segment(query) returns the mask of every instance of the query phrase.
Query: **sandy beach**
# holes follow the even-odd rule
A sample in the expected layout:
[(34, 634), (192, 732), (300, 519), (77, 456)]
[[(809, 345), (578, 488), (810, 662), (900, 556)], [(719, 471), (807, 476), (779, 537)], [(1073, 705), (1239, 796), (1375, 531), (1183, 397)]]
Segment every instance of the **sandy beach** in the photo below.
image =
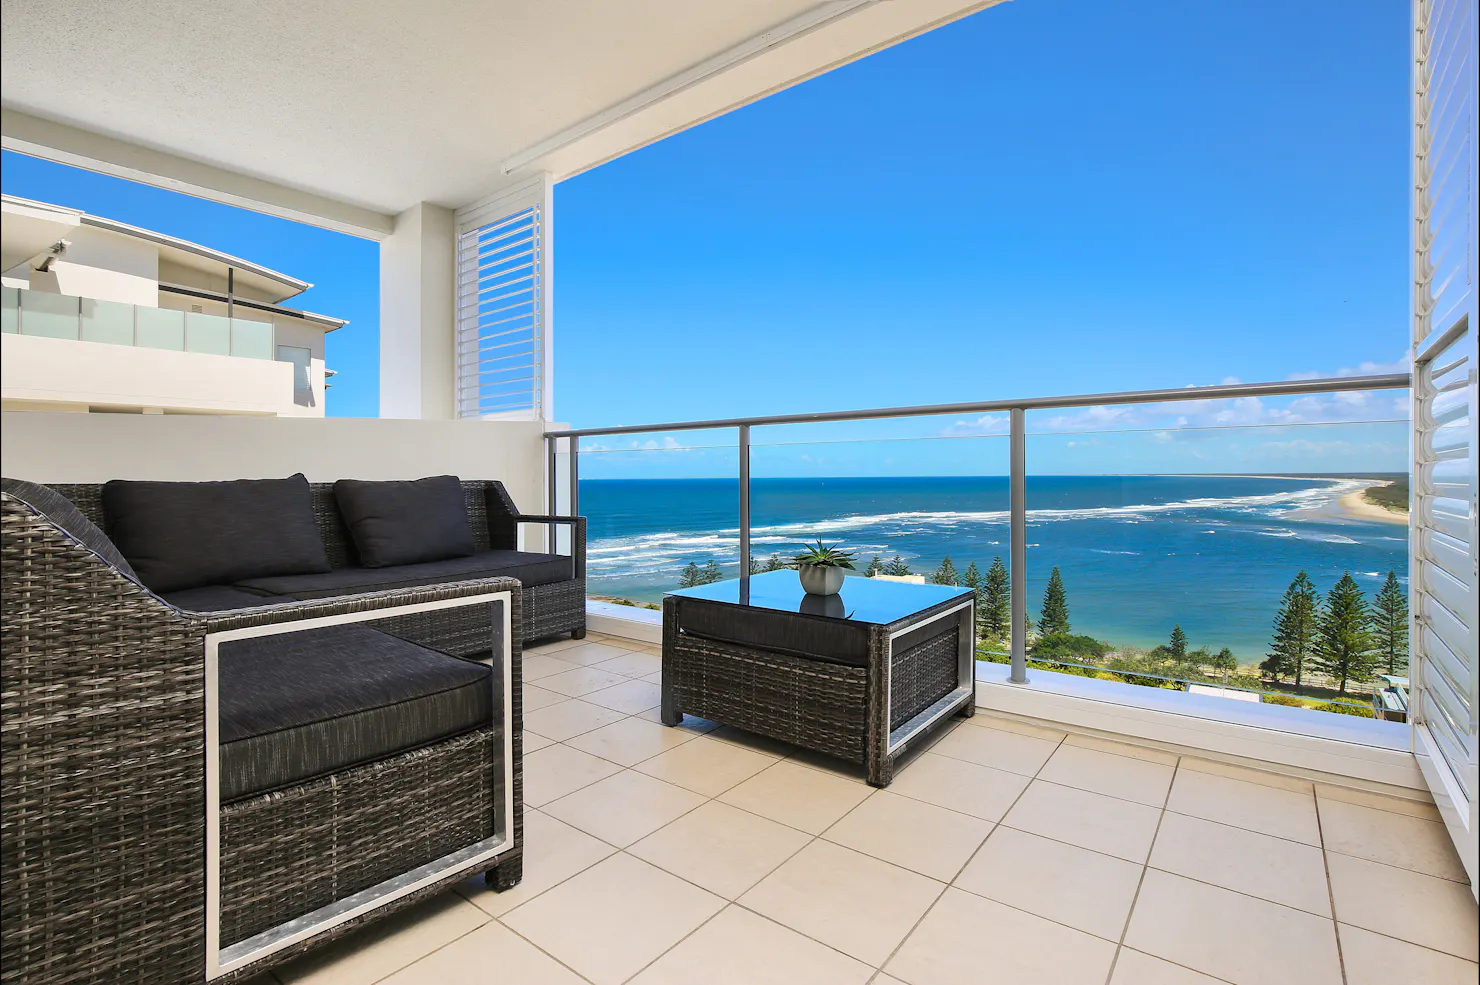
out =
[(1409, 513), (1392, 511), (1365, 500), (1364, 495), (1367, 489), (1389, 485), (1389, 482), (1379, 481), (1364, 482), (1360, 488), (1350, 490), (1341, 495), (1337, 499), (1319, 507), (1292, 511), (1291, 516), (1304, 519), (1343, 522), (1376, 522), (1407, 526)]
[[(1343, 516), (1355, 519), (1383, 522), (1407, 526), (1409, 519), (1408, 511), (1399, 512), (1368, 502), (1364, 498), (1365, 488), (1342, 495), (1337, 501), (1336, 508)], [(1375, 483), (1379, 486), (1389, 483)]]

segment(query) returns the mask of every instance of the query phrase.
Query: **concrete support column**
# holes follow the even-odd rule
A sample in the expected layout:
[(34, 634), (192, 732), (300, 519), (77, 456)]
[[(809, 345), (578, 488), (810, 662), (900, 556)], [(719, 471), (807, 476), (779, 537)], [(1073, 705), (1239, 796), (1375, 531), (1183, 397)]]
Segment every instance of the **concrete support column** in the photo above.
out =
[(455, 287), (456, 230), (453, 210), (422, 202), (397, 216), (393, 233), (380, 242), (380, 417), (385, 418), (449, 419), (455, 417), (455, 346), (456, 342)]

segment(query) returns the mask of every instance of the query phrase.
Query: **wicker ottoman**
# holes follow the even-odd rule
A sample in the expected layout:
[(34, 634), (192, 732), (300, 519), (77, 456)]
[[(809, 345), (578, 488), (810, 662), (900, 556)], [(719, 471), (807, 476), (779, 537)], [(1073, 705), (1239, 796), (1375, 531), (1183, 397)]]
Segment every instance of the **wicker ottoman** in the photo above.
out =
[(974, 598), (970, 589), (849, 577), (838, 596), (814, 596), (803, 593), (795, 571), (784, 570), (672, 592), (664, 599), (661, 721), (674, 726), (688, 713), (863, 765), (870, 785), (887, 786), (898, 758), (947, 715), (974, 713)]

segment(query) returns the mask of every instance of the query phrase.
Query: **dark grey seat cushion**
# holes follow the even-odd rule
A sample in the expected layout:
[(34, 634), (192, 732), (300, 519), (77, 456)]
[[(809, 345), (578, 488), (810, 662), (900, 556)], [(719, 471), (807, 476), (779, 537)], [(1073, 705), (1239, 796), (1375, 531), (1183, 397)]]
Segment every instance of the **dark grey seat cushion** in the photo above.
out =
[(162, 593), (209, 585), (231, 584), (245, 578), (330, 571), (330, 562), (314, 517), (309, 483), (301, 473), (285, 479), (214, 482), (155, 482), (112, 480), (102, 487), (102, 504), (109, 535), (149, 589)]
[(419, 563), (472, 555), (476, 551), (462, 486), (457, 476), (445, 475), (409, 481), (374, 481), (343, 479), (334, 484), (334, 497), (353, 541), (362, 567), (377, 568)]
[(371, 762), (490, 724), (492, 715), (491, 668), (443, 654), (363, 626), (349, 625), (225, 643), (220, 649), (221, 797), (226, 802), (293, 784), (357, 764)]
[(161, 598), (180, 609), (191, 612), (213, 612), (284, 603), (285, 599), (258, 592), (252, 592), (231, 586), (218, 586), (192, 588), (164, 594)]
[(0, 482), (3, 491), (30, 504), (76, 541), (112, 565), (129, 578), (139, 582), (138, 576), (115, 544), (68, 499), (47, 486), (19, 479), (3, 478)]
[(352, 567), (335, 569), (325, 574), (255, 578), (239, 581), (237, 587), (300, 599), (309, 599), (491, 576), (517, 577), (526, 588), (569, 580), (573, 577), (571, 559), (565, 556), (506, 550), (491, 550), (465, 557), (416, 564), (377, 568)]

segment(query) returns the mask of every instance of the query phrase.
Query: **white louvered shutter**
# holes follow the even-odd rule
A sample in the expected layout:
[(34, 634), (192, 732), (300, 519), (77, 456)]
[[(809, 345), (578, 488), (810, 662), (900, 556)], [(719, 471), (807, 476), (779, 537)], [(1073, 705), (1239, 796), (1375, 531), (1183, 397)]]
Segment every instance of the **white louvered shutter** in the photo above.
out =
[(550, 420), (551, 407), (550, 378), (550, 184), (546, 175), (522, 187), (458, 212), (456, 402), (458, 417)]
[(1411, 528), (1412, 702), (1415, 753), (1476, 891), (1477, 808), (1477, 708), (1477, 622), (1477, 460), (1476, 233), (1476, 0), (1416, 0), (1414, 7), (1414, 272), (1413, 507)]

